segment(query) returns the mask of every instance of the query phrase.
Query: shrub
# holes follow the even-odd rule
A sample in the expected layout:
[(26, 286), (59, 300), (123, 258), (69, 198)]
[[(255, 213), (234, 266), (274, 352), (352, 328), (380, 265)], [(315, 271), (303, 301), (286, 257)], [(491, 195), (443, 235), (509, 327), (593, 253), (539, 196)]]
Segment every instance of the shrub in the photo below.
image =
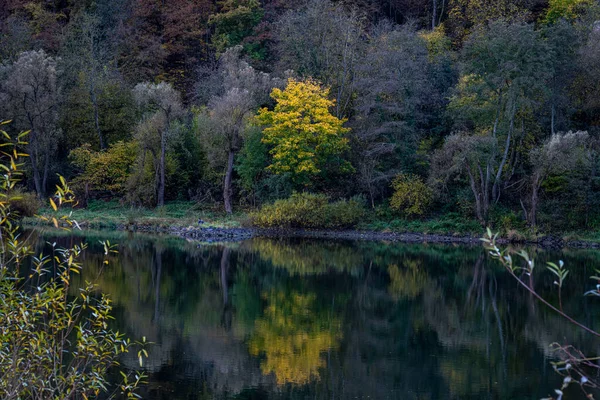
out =
[(394, 192), (390, 201), (391, 208), (407, 216), (423, 215), (431, 204), (433, 197), (431, 189), (425, 184), (421, 178), (415, 175), (407, 174), (398, 174), (392, 182), (392, 187)]
[(16, 213), (20, 217), (32, 217), (37, 214), (41, 206), (41, 202), (35, 193), (25, 192), (20, 189), (13, 189), (8, 195), (8, 200), (11, 211)]
[[(80, 288), (74, 285), (73, 276), (80, 274), (82, 267), (81, 261), (86, 245), (75, 245), (69, 248), (59, 248), (53, 244), (51, 254), (35, 253), (31, 242), (20, 238), (20, 226), (12, 208), (12, 204), (21, 204), (24, 212), (30, 212), (33, 202), (29, 194), (20, 192), (16, 187), (23, 175), (23, 154), (17, 153), (16, 149), (26, 144), (22, 139), (26, 134), (20, 134), (14, 142), (8, 134), (0, 129), (0, 134), (8, 140), (3, 146), (13, 146), (12, 150), (0, 152), (0, 232), (3, 244), (0, 248), (0, 398), (8, 400), (25, 399), (87, 399), (120, 394), (127, 399), (140, 398), (136, 391), (145, 377), (143, 373), (119, 371), (119, 358), (133, 349), (134, 345), (145, 346), (145, 339), (140, 343), (132, 343), (122, 334), (109, 328), (113, 310), (109, 297), (99, 293), (96, 286), (88, 282)], [(75, 204), (73, 193), (61, 176), (60, 182), (50, 204), (57, 213), (63, 205)], [(59, 221), (70, 226), (77, 225), (68, 215), (42, 219), (59, 227)], [(110, 370), (121, 372), (122, 380), (115, 388), (108, 384)], [(108, 256), (116, 251), (110, 243), (104, 242), (105, 258), (102, 265), (108, 263)], [(140, 365), (147, 351), (142, 347), (138, 353)]]
[(92, 151), (89, 145), (82, 146), (71, 151), (69, 157), (73, 165), (83, 171), (73, 182), (74, 187), (80, 191), (91, 192), (106, 193), (116, 197), (124, 194), (131, 169), (135, 162), (137, 156), (138, 146), (136, 142), (119, 142), (113, 144), (108, 150), (97, 152)]
[(271, 204), (263, 206), (258, 212), (252, 213), (250, 217), (253, 225), (263, 227), (313, 228), (348, 228), (356, 225), (364, 214), (364, 207), (363, 202), (356, 198), (329, 203), (329, 198), (323, 194), (297, 193), (286, 199), (278, 200)]

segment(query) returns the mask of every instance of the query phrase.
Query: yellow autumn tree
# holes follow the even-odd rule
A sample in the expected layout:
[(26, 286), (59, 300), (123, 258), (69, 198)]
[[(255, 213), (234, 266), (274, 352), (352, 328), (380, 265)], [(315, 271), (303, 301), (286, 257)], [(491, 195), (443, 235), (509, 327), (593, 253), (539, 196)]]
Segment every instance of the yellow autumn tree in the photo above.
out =
[(272, 91), (271, 96), (277, 103), (273, 111), (263, 108), (258, 113), (257, 122), (264, 127), (262, 142), (271, 146), (272, 164), (267, 168), (275, 174), (289, 174), (292, 181), (297, 184), (308, 185), (312, 177), (323, 174), (325, 166), (335, 166), (340, 170), (346, 172), (352, 169), (349, 163), (341, 158), (342, 154), (348, 147), (348, 139), (343, 136), (350, 131), (343, 126), (346, 120), (338, 118), (331, 114), (330, 110), (335, 104), (334, 100), (329, 99), (329, 88), (323, 86), (317, 81), (310, 79), (302, 81), (290, 79), (284, 90), (277, 88)]

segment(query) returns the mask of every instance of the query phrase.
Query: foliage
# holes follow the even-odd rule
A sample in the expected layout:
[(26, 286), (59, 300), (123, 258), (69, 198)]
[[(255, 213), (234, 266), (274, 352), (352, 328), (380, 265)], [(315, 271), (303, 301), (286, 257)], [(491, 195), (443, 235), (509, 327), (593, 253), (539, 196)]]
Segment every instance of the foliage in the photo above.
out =
[(576, 18), (586, 8), (591, 6), (595, 3), (591, 0), (549, 0), (549, 2), (544, 19), (544, 23), (553, 23), (560, 19), (565, 19), (570, 20)]
[(342, 337), (341, 322), (336, 318), (329, 316), (329, 312), (316, 308), (316, 295), (295, 292), (287, 293), (277, 289), (262, 295), (267, 304), (264, 316), (256, 321), (255, 331), (248, 344), (250, 353), (256, 356), (264, 355), (264, 359), (261, 363), (261, 370), (264, 375), (274, 373), (278, 386), (289, 383), (300, 384), (306, 384), (320, 377), (320, 369), (326, 365), (321, 354), (331, 349), (335, 349)]
[(85, 192), (87, 197), (89, 192), (101, 194), (106, 191), (112, 196), (121, 196), (125, 194), (127, 182), (131, 173), (131, 169), (136, 159), (138, 150), (138, 145), (135, 141), (127, 142), (120, 141), (114, 144), (108, 149), (104, 151), (96, 152), (92, 151), (89, 144), (82, 146), (71, 151), (69, 157), (73, 165), (83, 172), (73, 181), (74, 188), (80, 192)]
[(23, 143), (30, 155), (29, 159), (36, 193), (41, 197), (45, 194), (48, 184), (47, 180), (51, 165), (53, 154), (57, 150), (58, 139), (61, 135), (58, 125), (58, 97), (59, 89), (58, 84), (59, 72), (56, 59), (47, 54), (44, 50), (22, 52), (14, 63), (0, 66), (0, 77), (5, 78), (0, 84), (0, 112), (14, 120), (14, 126), (19, 131), (29, 131), (28, 143)]
[(263, 11), (258, 0), (225, 0), (219, 2), (220, 12), (210, 16), (209, 23), (214, 27), (215, 31), (213, 38), (213, 43), (218, 53), (222, 53), (228, 48), (241, 44), (244, 39), (251, 34), (254, 27), (259, 23), (263, 16)]
[[(1, 158), (3, 172), (0, 181), (0, 229), (5, 244), (0, 253), (0, 366), (0, 395), (5, 399), (74, 398), (97, 398), (101, 393), (114, 397), (121, 395), (129, 399), (138, 398), (136, 390), (146, 377), (142, 374), (127, 374), (122, 371), (123, 381), (117, 388), (110, 388), (107, 377), (110, 368), (118, 368), (118, 357), (135, 347), (124, 335), (109, 328), (112, 309), (110, 299), (104, 295), (98, 295), (95, 286), (89, 282), (79, 289), (73, 285), (73, 276), (79, 274), (82, 268), (80, 259), (87, 245), (77, 245), (64, 249), (52, 245), (52, 253), (35, 255), (28, 240), (21, 239), (10, 200), (17, 183), (21, 180), (24, 154), (17, 153), (14, 146), (23, 145), (24, 133), (14, 141), (3, 131), (8, 140), (3, 146)], [(54, 209), (74, 203), (73, 193), (61, 176), (61, 183), (50, 203)], [(70, 226), (78, 224), (66, 215), (59, 219)], [(114, 252), (114, 248), (108, 242), (104, 244), (106, 256)], [(138, 354), (140, 365), (147, 354), (143, 347)], [(59, 226), (58, 218), (51, 217), (55, 227)], [(72, 290), (77, 290), (76, 296), (71, 296)], [(28, 271), (22, 276), (23, 268)]]
[(260, 210), (251, 215), (252, 224), (262, 227), (320, 228), (347, 228), (357, 225), (364, 213), (364, 205), (360, 199), (340, 200), (329, 204), (327, 196), (321, 194), (295, 193), (290, 198), (276, 201), (272, 204), (262, 206)]
[(20, 188), (17, 187), (12, 189), (7, 199), (8, 203), (8, 206), (15, 215), (21, 217), (32, 217), (37, 214), (42, 205), (40, 199), (35, 193), (27, 192)]
[(432, 191), (423, 181), (420, 177), (408, 174), (398, 174), (392, 182), (392, 186), (394, 192), (390, 200), (390, 204), (393, 209), (402, 213), (408, 216), (423, 215), (431, 204), (433, 197)]
[(290, 78), (284, 91), (277, 88), (272, 91), (271, 96), (277, 103), (273, 111), (262, 108), (256, 118), (257, 122), (265, 127), (263, 131), (263, 142), (272, 146), (270, 153), (274, 158), (268, 169), (277, 174), (290, 174), (293, 182), (306, 186), (310, 185), (311, 177), (325, 174), (324, 168), (335, 163), (341, 171), (350, 171), (351, 167), (349, 163), (341, 158), (342, 153), (348, 149), (348, 140), (343, 136), (350, 130), (343, 127), (345, 120), (337, 118), (330, 113), (330, 109), (336, 102), (328, 99), (329, 89), (323, 87), (315, 80), (298, 81)]

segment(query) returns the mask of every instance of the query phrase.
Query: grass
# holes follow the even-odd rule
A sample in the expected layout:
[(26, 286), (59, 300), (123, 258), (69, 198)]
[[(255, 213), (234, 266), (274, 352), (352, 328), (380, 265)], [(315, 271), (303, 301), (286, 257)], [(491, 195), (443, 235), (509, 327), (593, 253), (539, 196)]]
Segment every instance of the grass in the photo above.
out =
[[(227, 228), (235, 228), (246, 225), (248, 220), (248, 212), (242, 210), (231, 215), (203, 208), (193, 202), (171, 202), (160, 208), (154, 209), (137, 209), (122, 205), (114, 201), (94, 201), (89, 203), (87, 208), (73, 210), (72, 217), (83, 227), (90, 229), (104, 229), (114, 230), (131, 226), (143, 226), (149, 228), (161, 228), (198, 226), (197, 222), (200, 218), (205, 222), (202, 227)], [(398, 217), (388, 213), (370, 212), (355, 229), (369, 231), (435, 234), (453, 236), (471, 235), (478, 236), (484, 231), (481, 226), (475, 219), (470, 219), (459, 213), (448, 213), (425, 219), (407, 219)], [(499, 232), (501, 237), (516, 240), (533, 240), (545, 234), (540, 231), (532, 231), (523, 224), (506, 218), (500, 214), (492, 224), (492, 230)], [(600, 242), (600, 230), (575, 230), (559, 232), (564, 241), (579, 241)], [(23, 226), (39, 226), (52, 224), (31, 216), (23, 221)], [(50, 208), (42, 208), (38, 214), (46, 216), (61, 216)]]
[(482, 227), (477, 221), (468, 219), (461, 215), (456, 213), (451, 213), (446, 215), (424, 220), (398, 218), (388, 219), (374, 217), (371, 221), (367, 221), (360, 224), (358, 228), (362, 230), (404, 232), (447, 235), (453, 236), (479, 234), (482, 232)]
[[(91, 201), (86, 208), (72, 210), (72, 219), (76, 220), (83, 227), (95, 229), (115, 229), (126, 226), (177, 227), (197, 226), (198, 219), (205, 221), (204, 227), (228, 228), (239, 227), (244, 219), (245, 213), (229, 215), (222, 213), (204, 210), (198, 207), (197, 203), (189, 202), (171, 202), (160, 208), (152, 209), (133, 208), (121, 205), (118, 201)], [(35, 217), (24, 219), (23, 224), (27, 226), (49, 224)], [(39, 215), (48, 216), (58, 216), (63, 214), (55, 212), (50, 208), (44, 208), (39, 211)]]

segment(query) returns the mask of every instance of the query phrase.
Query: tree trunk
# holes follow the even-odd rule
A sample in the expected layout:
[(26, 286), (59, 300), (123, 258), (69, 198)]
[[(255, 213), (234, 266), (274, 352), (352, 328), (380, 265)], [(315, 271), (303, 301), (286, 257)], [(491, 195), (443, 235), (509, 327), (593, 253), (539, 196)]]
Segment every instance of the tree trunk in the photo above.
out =
[(91, 84), (90, 91), (90, 98), (92, 103), (94, 116), (94, 122), (96, 131), (98, 136), (101, 149), (105, 149), (107, 146), (102, 132), (100, 127), (99, 120), (99, 113), (97, 99), (94, 86)]
[(555, 133), (555, 118), (556, 108), (553, 99), (553, 102), (551, 108), (551, 134), (554, 135)]
[(231, 197), (232, 191), (232, 186), (231, 188), (233, 171), (234, 159), (234, 151), (230, 149), (228, 155), (228, 159), (226, 173), (224, 183), (224, 188), (223, 192), (224, 202), (225, 209), (228, 214), (232, 213)]
[(37, 160), (34, 153), (30, 156), (31, 161), (32, 171), (33, 172), (34, 184), (36, 192), (39, 198), (43, 198), (44, 194), (42, 188), (42, 184), (40, 175), (40, 171), (38, 167)]
[(516, 111), (516, 103), (512, 108), (511, 112), (510, 121), (510, 125), (506, 141), (502, 159), (499, 166), (492, 189), (492, 198), (494, 202), (498, 201), (500, 196), (499, 189), (502, 179), (502, 173), (505, 165), (507, 161), (512, 137), (512, 133), (514, 129), (514, 122)]
[(157, 198), (157, 205), (160, 207), (164, 206), (165, 188), (165, 171), (166, 165), (165, 167), (166, 162), (165, 158), (166, 154), (166, 138), (167, 132), (163, 130), (161, 137), (161, 149), (159, 169), (159, 180)]
[(477, 188), (477, 185), (475, 181), (475, 178), (468, 167), (467, 170), (469, 177), (470, 186), (474, 196), (475, 202), (476, 216), (479, 222), (485, 227), (485, 221), (482, 204), (482, 197), (480, 192)]
[(432, 25), (431, 29), (434, 30), (435, 30), (437, 17), (437, 0), (432, 0), (433, 4), (432, 19)]
[(42, 194), (46, 194), (47, 182), (49, 173), (50, 155), (51, 154), (46, 153), (45, 156), (44, 166), (42, 184)]
[(540, 175), (536, 173), (533, 178), (532, 186), (532, 190), (530, 202), (530, 210), (527, 215), (529, 224), (531, 227), (535, 227), (537, 223), (537, 210), (539, 202), (539, 191), (541, 184), (542, 179)]

